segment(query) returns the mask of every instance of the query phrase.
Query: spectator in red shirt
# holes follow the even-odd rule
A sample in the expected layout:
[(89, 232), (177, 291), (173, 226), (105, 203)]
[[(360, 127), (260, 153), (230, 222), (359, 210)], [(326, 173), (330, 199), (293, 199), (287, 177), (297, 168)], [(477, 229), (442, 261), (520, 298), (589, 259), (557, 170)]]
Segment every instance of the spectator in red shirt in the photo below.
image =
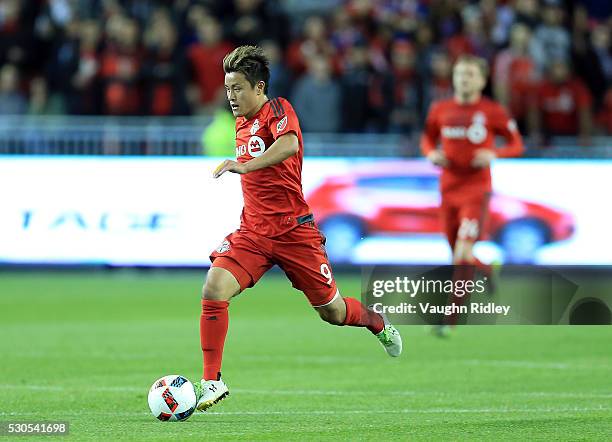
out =
[(147, 55), (143, 67), (143, 75), (145, 87), (145, 113), (158, 116), (171, 115), (188, 115), (188, 108), (184, 92), (186, 67), (184, 51), (177, 44), (177, 30), (167, 13), (155, 14), (148, 27), (146, 34)]
[(592, 115), (591, 111), (592, 99), (588, 90), (581, 80), (573, 76), (567, 63), (561, 60), (556, 60), (550, 64), (547, 78), (537, 87), (537, 98), (531, 106), (530, 118), (532, 128), (535, 132), (538, 140), (543, 132), (545, 142), (549, 141), (549, 136), (562, 135), (579, 135), (583, 144), (588, 144), (592, 125)]
[(206, 110), (207, 107), (214, 106), (225, 100), (224, 85), (224, 74), (221, 67), (223, 58), (233, 50), (233, 45), (224, 38), (222, 27), (219, 21), (211, 16), (206, 16), (197, 22), (197, 33), (199, 42), (192, 45), (188, 51), (188, 57), (191, 63), (198, 92), (196, 102), (191, 104), (201, 111)]
[(134, 115), (139, 113), (141, 108), (141, 92), (139, 86), (141, 63), (141, 57), (139, 45), (139, 28), (135, 20), (119, 15), (115, 15), (108, 20), (107, 25), (108, 46), (102, 56), (101, 73), (105, 82), (104, 93), (104, 101), (106, 113), (113, 115)]
[(292, 42), (287, 49), (286, 60), (289, 67), (297, 77), (304, 73), (309, 60), (314, 57), (319, 56), (326, 58), (334, 63), (333, 68), (334, 73), (339, 72), (338, 60), (334, 58), (336, 53), (334, 47), (327, 37), (326, 24), (323, 18), (316, 16), (311, 16), (306, 19), (303, 29), (303, 37)]
[(524, 23), (517, 23), (511, 28), (510, 47), (499, 52), (495, 60), (493, 75), (493, 88), (495, 99), (508, 108), (520, 127), (524, 128), (529, 107), (529, 99), (533, 96), (537, 83), (537, 69), (530, 52), (531, 31)]
[(612, 135), (612, 86), (607, 91), (604, 97), (601, 111), (599, 113), (597, 116), (597, 122), (606, 135)]
[(392, 45), (391, 57), (391, 61), (393, 76), (393, 107), (391, 113), (390, 122), (392, 131), (402, 133), (411, 131), (418, 122), (418, 91), (416, 86), (418, 82), (416, 68), (416, 54), (414, 46), (409, 41), (399, 40)]

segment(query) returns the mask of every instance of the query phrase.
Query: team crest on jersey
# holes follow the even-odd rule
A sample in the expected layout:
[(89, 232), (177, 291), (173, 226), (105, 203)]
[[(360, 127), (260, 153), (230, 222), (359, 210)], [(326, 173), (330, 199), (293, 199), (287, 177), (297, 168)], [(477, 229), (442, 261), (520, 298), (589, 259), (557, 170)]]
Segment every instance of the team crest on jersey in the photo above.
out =
[(287, 117), (287, 115), (286, 115), (277, 123), (276, 130), (277, 134), (281, 132), (286, 128), (288, 120)]
[(472, 120), (473, 124), (479, 124), (483, 125), (486, 124), (486, 117), (484, 113), (480, 111), (477, 112), (473, 114)]
[(253, 135), (259, 130), (260, 126), (259, 120), (257, 119), (256, 119), (253, 124), (250, 130), (250, 134)]
[(224, 253), (230, 250), (230, 244), (228, 240), (224, 240), (219, 246), (216, 250), (217, 253)]
[(252, 136), (249, 140), (247, 147), (248, 153), (253, 157), (258, 157), (263, 154), (266, 148), (265, 144), (262, 138), (258, 136)]
[(484, 113), (480, 112), (476, 112), (472, 119), (472, 124), (468, 128), (466, 134), (469, 141), (474, 144), (479, 144), (483, 142), (487, 137), (486, 120)]

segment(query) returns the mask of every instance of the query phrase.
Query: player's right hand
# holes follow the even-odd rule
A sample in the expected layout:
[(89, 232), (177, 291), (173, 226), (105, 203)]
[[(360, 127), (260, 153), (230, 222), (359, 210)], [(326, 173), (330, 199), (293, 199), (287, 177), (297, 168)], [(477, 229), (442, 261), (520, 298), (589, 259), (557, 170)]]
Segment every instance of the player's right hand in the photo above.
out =
[(448, 166), (449, 162), (444, 154), (441, 150), (434, 150), (427, 155), (427, 159), (435, 165), (440, 167), (444, 167)]
[(226, 172), (231, 172), (241, 174), (247, 173), (247, 170), (245, 164), (239, 163), (235, 161), (231, 160), (225, 160), (214, 170), (213, 175), (214, 178), (218, 178)]

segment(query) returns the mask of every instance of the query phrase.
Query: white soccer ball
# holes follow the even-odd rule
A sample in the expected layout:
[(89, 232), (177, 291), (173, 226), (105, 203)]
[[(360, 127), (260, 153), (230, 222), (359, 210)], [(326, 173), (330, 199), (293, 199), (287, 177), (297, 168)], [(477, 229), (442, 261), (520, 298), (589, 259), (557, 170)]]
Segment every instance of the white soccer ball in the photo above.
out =
[(193, 385), (188, 379), (183, 376), (177, 375), (167, 375), (155, 381), (149, 390), (148, 399), (148, 405), (153, 416), (162, 421), (181, 421), (185, 420), (191, 416), (195, 410), (197, 400), (195, 390)]

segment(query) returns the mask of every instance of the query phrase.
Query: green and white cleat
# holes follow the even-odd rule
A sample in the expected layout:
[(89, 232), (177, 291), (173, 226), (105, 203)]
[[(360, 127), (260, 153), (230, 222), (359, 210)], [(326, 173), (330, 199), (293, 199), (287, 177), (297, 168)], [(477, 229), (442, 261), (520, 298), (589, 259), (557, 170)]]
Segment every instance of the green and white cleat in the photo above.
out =
[(379, 313), (383, 319), (384, 323), (384, 327), (382, 331), (375, 335), (385, 349), (388, 355), (392, 357), (397, 357), (401, 354), (402, 350), (402, 340), (401, 336), (399, 332), (388, 320), (385, 314)]
[(229, 396), (229, 391), (227, 386), (221, 379), (217, 380), (204, 380), (203, 378), (199, 384), (194, 384), (196, 392), (196, 396), (198, 399), (196, 409), (200, 411), (205, 411), (220, 401)]

